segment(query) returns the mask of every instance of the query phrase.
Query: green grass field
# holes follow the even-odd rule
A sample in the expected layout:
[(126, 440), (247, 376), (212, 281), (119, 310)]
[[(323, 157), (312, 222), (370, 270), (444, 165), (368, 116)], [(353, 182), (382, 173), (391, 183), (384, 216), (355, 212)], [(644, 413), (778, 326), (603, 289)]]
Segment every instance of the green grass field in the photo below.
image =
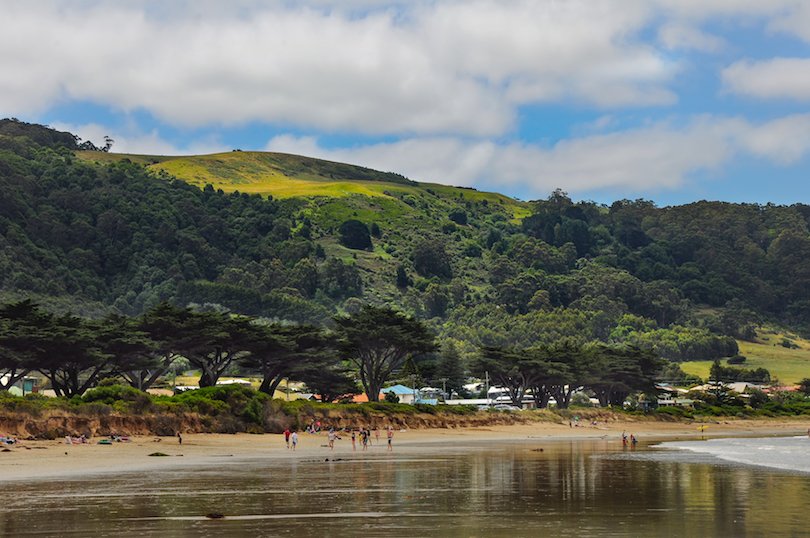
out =
[[(735, 366), (748, 369), (765, 368), (782, 384), (794, 384), (805, 378), (810, 378), (810, 341), (791, 335), (775, 331), (763, 330), (758, 333), (756, 342), (738, 341), (740, 351), (747, 359), (744, 364)], [(682, 363), (681, 367), (687, 373), (707, 379), (713, 361), (691, 361)], [(783, 338), (789, 338), (799, 349), (790, 349), (781, 345)]]
[(342, 198), (357, 195), (372, 198), (389, 198), (408, 195), (422, 199), (428, 194), (449, 200), (484, 201), (501, 206), (517, 221), (531, 213), (529, 205), (500, 194), (430, 183), (418, 183), (393, 173), (376, 171), (363, 167), (293, 155), (264, 152), (241, 151), (197, 156), (155, 156), (81, 151), (76, 153), (80, 159), (104, 163), (126, 159), (144, 165), (157, 172), (162, 171), (189, 183), (202, 187), (209, 184), (226, 192), (236, 191), (278, 198), (313, 197)]

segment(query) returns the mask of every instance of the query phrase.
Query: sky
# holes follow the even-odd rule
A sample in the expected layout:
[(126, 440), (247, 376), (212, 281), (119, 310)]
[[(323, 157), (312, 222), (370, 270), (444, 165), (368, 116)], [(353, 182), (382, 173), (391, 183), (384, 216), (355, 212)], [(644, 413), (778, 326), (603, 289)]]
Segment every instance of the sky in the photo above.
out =
[(105, 134), (115, 139), (112, 152), (182, 155), (241, 150), (280, 151), (351, 163), (401, 173), (415, 180), (473, 187), (529, 200), (545, 198), (557, 187), (575, 198), (607, 203), (617, 199), (646, 198), (662, 206), (702, 200), (789, 204), (810, 201), (810, 2), (799, 0), (341, 0), (167, 0), (115, 2), (88, 0), (0, 1), (0, 116), (46, 124), (102, 145)]

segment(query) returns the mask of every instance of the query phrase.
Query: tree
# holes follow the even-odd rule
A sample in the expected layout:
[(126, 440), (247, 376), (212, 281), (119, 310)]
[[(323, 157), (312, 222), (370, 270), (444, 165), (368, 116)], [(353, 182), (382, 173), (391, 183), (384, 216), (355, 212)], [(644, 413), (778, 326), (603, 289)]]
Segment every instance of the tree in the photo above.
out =
[(406, 270), (404, 266), (400, 264), (397, 266), (396, 275), (396, 286), (401, 289), (405, 289), (411, 284), (411, 280), (408, 276)]
[(249, 354), (244, 356), (240, 362), (241, 366), (258, 371), (263, 376), (259, 390), (271, 396), (275, 393), (282, 380), (292, 378), (299, 379), (303, 377), (310, 379), (316, 376), (311, 372), (331, 367), (337, 360), (332, 339), (326, 337), (321, 329), (310, 325), (262, 325), (254, 324), (251, 328), (252, 334), (246, 346)]
[(0, 389), (6, 390), (25, 377), (35, 366), (36, 350), (40, 348), (45, 337), (52, 319), (51, 315), (40, 310), (30, 299), (5, 305), (0, 310)]
[(447, 341), (442, 348), (437, 370), (437, 380), (442, 381), (444, 386), (448, 389), (448, 393), (452, 394), (453, 390), (458, 391), (464, 386), (464, 369), (461, 361), (461, 357), (457, 347), (452, 341)]
[(340, 243), (350, 249), (363, 250), (371, 249), (372, 244), (368, 227), (362, 222), (355, 219), (345, 221), (341, 224), (338, 230), (340, 237)]
[(307, 363), (296, 375), (297, 379), (304, 382), (308, 390), (319, 395), (322, 402), (331, 402), (345, 396), (359, 393), (357, 384), (348, 369), (340, 361), (321, 365)]
[(155, 353), (160, 347), (157, 343), (149, 339), (146, 333), (138, 330), (136, 322), (128, 318), (120, 316), (111, 316), (101, 323), (97, 332), (97, 343), (104, 354), (110, 357), (111, 365), (111, 372), (121, 375), (135, 388), (145, 391), (153, 382), (144, 381), (145, 375), (131, 375), (136, 372), (140, 373), (160, 370), (160, 360)]
[(643, 392), (647, 394), (656, 394), (655, 379), (660, 372), (664, 363), (661, 359), (657, 358), (653, 352), (630, 346), (611, 346), (599, 344), (589, 349), (594, 367), (585, 386), (595, 393), (602, 406), (615, 405), (621, 407), (631, 392)]
[(422, 323), (388, 307), (378, 307), (367, 305), (359, 313), (346, 317), (335, 317), (336, 331), (340, 339), (340, 348), (344, 356), (357, 368), (362, 386), (370, 401), (375, 402), (379, 401), (379, 394), (385, 383), (393, 373), (402, 367), (406, 359), (413, 355), (433, 351), (436, 346), (434, 337)]
[(249, 318), (217, 312), (193, 312), (188, 321), (187, 329), (190, 337), (186, 348), (181, 353), (189, 362), (192, 366), (201, 370), (200, 387), (214, 386), (226, 370), (236, 361), (249, 353), (250, 346), (255, 340), (255, 334)]
[(70, 397), (83, 394), (86, 390), (94, 386), (102, 373), (109, 370), (111, 356), (103, 352), (99, 345), (99, 335), (101, 328), (99, 324), (86, 323), (80, 318), (70, 315), (54, 317), (41, 339), (35, 360), (39, 371), (49, 380), (56, 395)]
[(450, 262), (450, 257), (446, 251), (445, 246), (441, 241), (433, 239), (426, 239), (417, 244), (413, 252), (413, 262), (415, 270), (423, 277), (435, 276), (441, 278), (451, 278), (453, 273)]
[(200, 345), (205, 336), (195, 325), (196, 318), (194, 312), (187, 308), (179, 308), (166, 302), (161, 302), (142, 315), (135, 323), (134, 329), (144, 334), (153, 344), (140, 361), (132, 361), (127, 365), (119, 365), (119, 374), (133, 387), (143, 390), (150, 388), (158, 379), (167, 373), (178, 358), (184, 353)]

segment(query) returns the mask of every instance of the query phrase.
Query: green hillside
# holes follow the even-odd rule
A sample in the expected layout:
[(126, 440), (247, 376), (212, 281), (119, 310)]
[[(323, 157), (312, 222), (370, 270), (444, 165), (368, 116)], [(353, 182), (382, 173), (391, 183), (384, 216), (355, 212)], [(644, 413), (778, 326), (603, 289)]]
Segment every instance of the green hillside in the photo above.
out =
[(78, 151), (77, 156), (83, 160), (106, 163), (127, 159), (146, 166), (149, 170), (175, 177), (201, 188), (209, 184), (228, 193), (236, 191), (278, 198), (345, 197), (355, 195), (370, 197), (400, 197), (406, 194), (418, 196), (429, 189), (435, 197), (462, 198), (478, 202), (483, 200), (504, 206), (515, 219), (529, 215), (528, 205), (500, 194), (427, 183), (418, 183), (395, 173), (377, 171), (363, 167), (288, 154), (264, 152), (242, 151), (195, 156), (157, 156), (105, 153), (96, 151)]
[[(771, 330), (761, 330), (754, 342), (738, 341), (739, 353), (747, 358), (742, 366), (749, 369), (766, 368), (781, 384), (796, 384), (803, 379), (810, 377), (810, 341), (794, 335), (787, 335)], [(713, 361), (695, 361), (684, 363), (682, 367), (685, 372), (707, 379)]]
[(661, 208), (646, 200), (621, 200), (608, 205), (572, 200), (561, 190), (531, 204), (470, 189), (414, 182), (398, 174), (292, 155), (236, 151), (224, 154), (184, 157), (140, 156), (81, 150), (75, 136), (10, 120), (0, 120), (0, 301), (31, 297), (51, 309), (95, 316), (112, 313), (136, 315), (162, 301), (290, 321), (329, 324), (334, 314), (357, 311), (364, 303), (392, 305), (429, 323), (443, 344), (470, 359), (482, 345), (530, 345), (558, 341), (622, 343), (650, 349), (673, 362), (708, 361), (741, 353), (749, 356), (748, 369), (761, 364), (785, 381), (810, 376), (801, 359), (787, 370), (764, 362), (781, 347), (763, 342), (747, 348), (753, 329), (765, 325), (781, 327), (807, 337), (810, 325), (810, 207), (704, 202)]

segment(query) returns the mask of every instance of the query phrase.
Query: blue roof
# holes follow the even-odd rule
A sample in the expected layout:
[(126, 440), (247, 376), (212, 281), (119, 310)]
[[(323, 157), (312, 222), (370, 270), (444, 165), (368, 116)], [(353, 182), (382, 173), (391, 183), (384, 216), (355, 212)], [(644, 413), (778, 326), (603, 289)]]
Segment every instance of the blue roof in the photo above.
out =
[(405, 395), (409, 394), (411, 395), (415, 393), (415, 389), (400, 384), (392, 386), (381, 389), (381, 393), (387, 393), (392, 392), (397, 395)]

